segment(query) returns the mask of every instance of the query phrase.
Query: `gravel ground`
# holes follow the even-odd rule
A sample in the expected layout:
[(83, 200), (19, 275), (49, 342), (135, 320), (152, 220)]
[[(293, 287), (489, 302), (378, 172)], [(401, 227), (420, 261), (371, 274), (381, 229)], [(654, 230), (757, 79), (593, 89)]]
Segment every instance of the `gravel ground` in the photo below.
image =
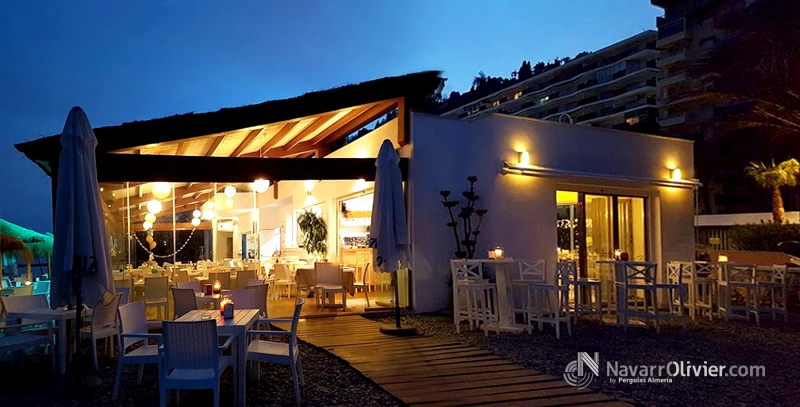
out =
[[(621, 328), (599, 325), (596, 321), (581, 320), (573, 336), (564, 336), (558, 341), (551, 326), (545, 326), (544, 333), (534, 330), (532, 334), (492, 334), (486, 339), (481, 331), (455, 333), (451, 315), (411, 315), (403, 317), (404, 323), (416, 327), (420, 333), (445, 338), (480, 347), (527, 367), (551, 375), (562, 376), (567, 363), (575, 360), (577, 351), (600, 352), (600, 377), (594, 379), (590, 387), (595, 390), (638, 405), (651, 406), (800, 406), (800, 322), (795, 314), (787, 324), (762, 321), (761, 328), (743, 321), (689, 322), (685, 330), (678, 325), (662, 326), (661, 334), (657, 334), (654, 329), (630, 329), (626, 335)], [(700, 366), (705, 362), (716, 365), (765, 365), (765, 377), (676, 377), (669, 383), (611, 384), (608, 379), (607, 366), (608, 361), (618, 361), (620, 365), (662, 365), (672, 361), (684, 361)], [(389, 323), (392, 318), (375, 318)]]
[[(125, 366), (120, 397), (115, 401), (111, 399), (117, 367), (116, 358), (100, 358), (100, 371), (92, 371), (91, 375), (102, 380), (102, 386), (80, 394), (70, 391), (69, 381), (51, 373), (49, 357), (38, 351), (28, 350), (24, 355), (18, 353), (11, 358), (7, 355), (0, 356), (0, 405), (33, 407), (38, 406), (86, 406), (159, 406), (157, 367), (147, 364), (141, 386), (136, 384), (137, 366)], [(404, 406), (401, 402), (362, 376), (354, 369), (335, 356), (301, 342), (301, 352), (304, 370), (305, 386), (301, 391), (303, 406)], [(248, 377), (247, 390), (247, 406), (296, 406), (290, 370), (288, 366), (262, 364), (261, 381)], [(181, 391), (181, 406), (213, 406), (211, 390)], [(232, 374), (229, 368), (222, 376), (220, 406), (229, 406), (233, 405)], [(84, 358), (91, 363), (91, 353), (87, 353)]]

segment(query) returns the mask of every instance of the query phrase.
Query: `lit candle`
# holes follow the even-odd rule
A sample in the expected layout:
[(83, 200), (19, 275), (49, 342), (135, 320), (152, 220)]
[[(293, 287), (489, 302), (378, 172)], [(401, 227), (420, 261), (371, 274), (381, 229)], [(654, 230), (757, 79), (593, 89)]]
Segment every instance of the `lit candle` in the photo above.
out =
[(496, 246), (494, 250), (494, 257), (498, 259), (502, 259), (504, 256), (504, 251), (502, 247), (500, 246)]
[(718, 257), (718, 262), (726, 262), (728, 261), (728, 257), (725, 255), (720, 254)]
[(221, 289), (221, 281), (219, 280), (215, 280), (212, 287), (213, 293), (216, 294), (220, 293)]
[(621, 251), (619, 249), (615, 249), (614, 252), (614, 259), (616, 260), (620, 260), (621, 255)]

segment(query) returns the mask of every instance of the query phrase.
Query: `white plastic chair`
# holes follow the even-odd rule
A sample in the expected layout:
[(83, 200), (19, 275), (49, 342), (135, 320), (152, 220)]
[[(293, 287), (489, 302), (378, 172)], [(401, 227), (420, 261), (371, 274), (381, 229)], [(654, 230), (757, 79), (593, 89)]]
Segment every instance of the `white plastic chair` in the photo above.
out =
[(230, 335), (222, 346), (218, 346), (217, 321), (213, 319), (197, 321), (163, 321), (163, 345), (160, 349), (159, 368), (159, 383), (160, 403), (161, 407), (165, 407), (167, 399), (167, 389), (212, 389), (214, 394), (214, 406), (219, 407), (220, 378), (222, 373), (227, 367), (232, 366), (232, 357), (221, 353), (230, 347), (234, 337)]
[(173, 319), (176, 319), (190, 311), (197, 309), (197, 299), (195, 291), (190, 288), (178, 288), (172, 287), (171, 290), (173, 296), (174, 310)]
[(484, 335), (488, 337), (489, 325), (497, 322), (497, 306), (496, 285), (483, 277), (482, 263), (478, 261), (459, 259), (452, 259), (451, 264), (451, 272), (453, 283), (454, 322), (457, 332), (460, 332), (460, 323), (465, 320), (469, 322), (470, 329), (477, 327), (484, 329)]
[[(268, 310), (267, 306), (269, 285), (261, 283), (263, 284), (259, 284), (249, 285), (247, 287), (248, 290), (252, 290), (254, 295), (255, 307), (259, 309), (259, 315), (265, 317), (263, 318), (268, 318)], [(259, 279), (254, 281), (260, 281)]]
[(542, 260), (516, 260), (520, 279), (511, 279), (511, 286), (521, 286), (525, 288), (524, 306), (520, 309), (515, 309), (515, 312), (520, 312), (524, 315), (527, 326), (528, 333), (531, 334), (531, 324), (536, 323), (538, 330), (542, 330), (545, 323), (554, 325), (557, 339), (560, 339), (561, 322), (565, 323), (569, 334), (571, 335), (571, 327), (568, 302), (569, 285), (559, 285), (559, 278), (554, 277), (550, 283), (546, 279), (546, 261)]
[[(144, 281), (145, 293), (145, 305), (147, 308), (152, 307), (157, 307), (157, 319), (160, 320), (169, 315), (168, 311), (169, 303), (168, 299), (169, 287), (169, 277), (165, 276), (158, 277), (145, 277)], [(164, 309), (164, 313), (162, 318), (161, 310), (162, 306)]]
[(354, 282), (354, 286), (356, 290), (361, 289), (364, 293), (366, 301), (368, 308), (370, 305), (369, 294), (370, 288), (370, 284), (368, 280), (368, 275), (370, 264), (368, 261), (363, 268), (362, 278), (360, 282)]
[(279, 264), (275, 264), (275, 283), (277, 290), (277, 294), (278, 298), (281, 294), (281, 287), (286, 287), (287, 297), (291, 297), (291, 292), (293, 292), (293, 288), (295, 284), (290, 271), (288, 265), (281, 263), (277, 263)]
[[(296, 335), (298, 322), (302, 307), (305, 302), (305, 298), (299, 297), (296, 302), (294, 313), (292, 319), (259, 319), (258, 324), (281, 323), (291, 323), (291, 331), (252, 330), (247, 332), (249, 340), (246, 357), (248, 361), (273, 363), (286, 365), (290, 365), (292, 373), (297, 405), (301, 406), (301, 396), (299, 387), (304, 385), (299, 347)], [(263, 339), (262, 336), (279, 336), (288, 337), (288, 342), (275, 342)], [(260, 381), (260, 367), (259, 365), (257, 377)]]
[(190, 276), (189, 278), (188, 270), (184, 269), (173, 268), (174, 272), (172, 274), (173, 278), (173, 282), (178, 283), (191, 281)]
[(183, 289), (191, 289), (196, 293), (200, 293), (201, 291), (201, 287), (199, 282), (197, 281), (190, 281), (186, 282), (179, 282), (177, 283), (177, 287)]
[(329, 304), (334, 303), (336, 292), (341, 293), (342, 299), (342, 308), (346, 311), (347, 291), (344, 286), (344, 282), (343, 269), (342, 265), (333, 263), (323, 263), (317, 262), (315, 265), (315, 300), (317, 308), (325, 306), (329, 299)]
[(213, 284), (216, 280), (220, 280), (221, 289), (226, 290), (231, 289), (231, 272), (209, 272), (209, 283)]
[[(119, 304), (121, 298), (121, 294), (116, 294), (107, 302), (102, 302), (92, 309), (90, 326), (82, 328), (81, 333), (81, 339), (89, 338), (92, 342), (92, 348), (94, 368), (99, 370), (97, 355), (97, 339), (113, 338), (119, 334), (119, 330), (117, 322), (117, 312)], [(107, 349), (110, 355), (113, 350), (113, 346), (111, 342), (107, 341)]]
[[(137, 384), (141, 384), (143, 373), (144, 364), (158, 363), (159, 359), (158, 349), (161, 345), (161, 334), (148, 333), (148, 328), (151, 324), (146, 321), (144, 304), (140, 302), (134, 302), (119, 307), (118, 311), (121, 331), (119, 335), (119, 360), (113, 395), (113, 399), (116, 400), (119, 392), (123, 367), (130, 364), (139, 364)], [(157, 340), (157, 344), (148, 344), (149, 339)], [(134, 348), (134, 345), (142, 345)]]
[(247, 288), (248, 280), (256, 278), (256, 270), (242, 270), (238, 272), (237, 271), (236, 284), (235, 290), (242, 290)]
[(49, 351), (51, 358), (51, 368), (54, 373), (56, 370), (55, 345), (52, 324), (50, 323), (45, 324), (47, 331), (45, 335), (31, 333), (30, 328), (39, 328), (43, 325), (41, 323), (33, 324), (17, 324), (16, 321), (9, 319), (0, 319), (0, 354), (28, 349), (35, 346), (44, 345), (49, 346)]
[(220, 292), (220, 296), (228, 296), (234, 303), (234, 309), (258, 309), (255, 298), (254, 291), (252, 290), (244, 289), (242, 290), (223, 290)]
[[(49, 304), (46, 295), (42, 294), (37, 295), (21, 296), (8, 296), (0, 297), (0, 302), (2, 303), (4, 312), (9, 313), (25, 311), (29, 310), (49, 308)], [(41, 321), (26, 319), (22, 319), (21, 324), (27, 324), (36, 322), (41, 323)]]
[(131, 289), (130, 287), (116, 287), (115, 291), (116, 293), (121, 295), (120, 304), (121, 305), (127, 304), (129, 302)]

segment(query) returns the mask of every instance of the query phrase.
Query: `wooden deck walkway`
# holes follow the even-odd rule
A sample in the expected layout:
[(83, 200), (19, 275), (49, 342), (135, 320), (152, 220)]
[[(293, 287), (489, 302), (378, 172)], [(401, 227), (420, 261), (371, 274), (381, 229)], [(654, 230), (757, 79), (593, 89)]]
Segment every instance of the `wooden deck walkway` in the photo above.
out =
[(472, 405), (513, 406), (572, 406), (577, 405), (594, 407), (629, 406), (609, 396), (570, 386), (560, 378), (542, 374), (513, 363), (482, 349), (457, 342), (424, 336), (408, 337), (393, 337), (379, 332), (379, 323), (357, 316), (302, 319), (298, 328), (298, 337), (304, 341), (323, 348), (348, 362), (363, 374), (407, 404), (414, 406), (468, 406)]

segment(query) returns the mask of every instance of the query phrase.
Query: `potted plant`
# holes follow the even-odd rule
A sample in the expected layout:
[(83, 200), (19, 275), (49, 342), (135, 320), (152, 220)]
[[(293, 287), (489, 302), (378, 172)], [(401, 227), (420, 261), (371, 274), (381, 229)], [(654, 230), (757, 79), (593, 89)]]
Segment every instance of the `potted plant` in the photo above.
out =
[(307, 210), (298, 216), (298, 225), (302, 234), (302, 246), (308, 252), (310, 257), (316, 260), (324, 258), (327, 253), (327, 227), (324, 220), (313, 212)]

